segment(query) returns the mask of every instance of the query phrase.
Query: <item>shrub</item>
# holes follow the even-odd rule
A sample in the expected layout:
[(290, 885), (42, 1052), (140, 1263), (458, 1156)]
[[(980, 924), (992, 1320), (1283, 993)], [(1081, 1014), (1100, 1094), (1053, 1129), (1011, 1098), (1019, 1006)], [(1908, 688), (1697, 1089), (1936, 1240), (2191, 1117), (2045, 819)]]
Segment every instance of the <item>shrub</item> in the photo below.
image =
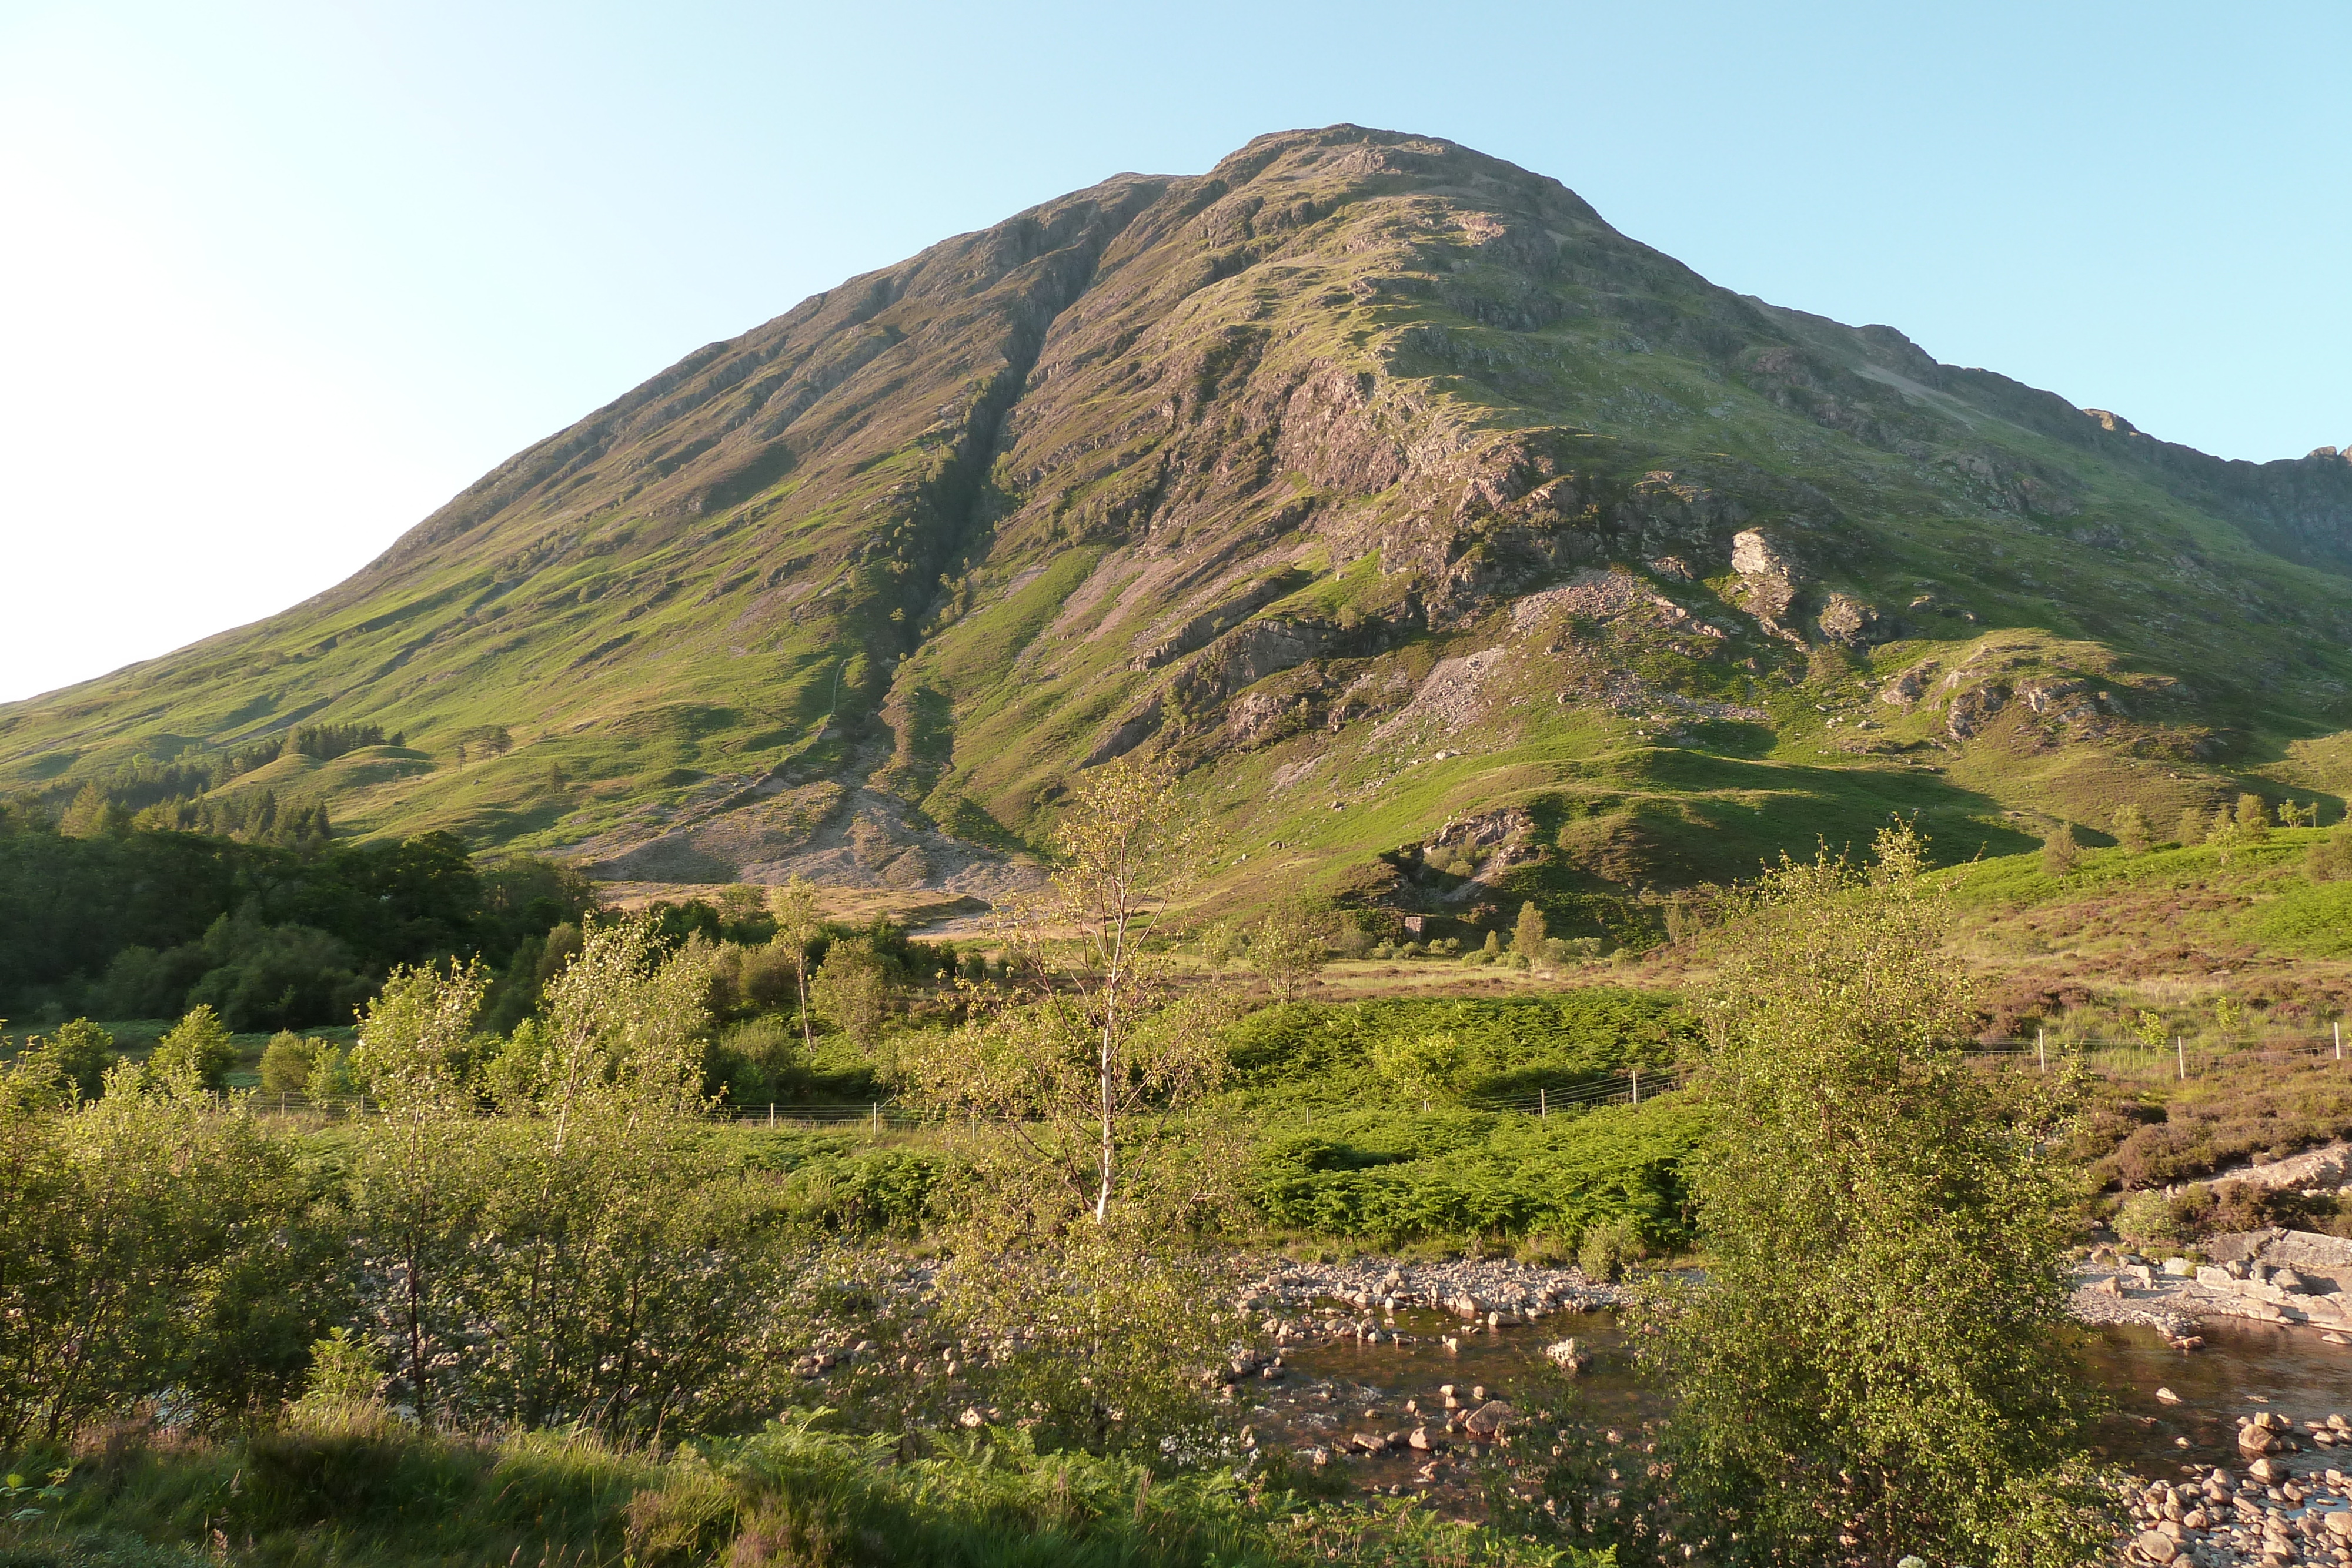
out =
[(1578, 1267), (1592, 1281), (1612, 1283), (1622, 1277), (1629, 1266), (1650, 1255), (1637, 1222), (1629, 1215), (1617, 1215), (1588, 1227), (1579, 1240), (1576, 1255)]
[(1327, 957), (1326, 943), (1318, 925), (1297, 901), (1289, 899), (1267, 913), (1250, 933), (1249, 963), (1276, 997), (1287, 998), (1305, 987), (1323, 966)]
[(223, 1086), (226, 1071), (236, 1061), (236, 1051), (228, 1032), (210, 1005), (199, 1004), (163, 1038), (150, 1059), (151, 1069), (166, 1077), (186, 1071), (205, 1090), (217, 1090)]
[(783, 1016), (772, 1014), (751, 1019), (728, 1030), (711, 1048), (706, 1061), (705, 1092), (723, 1095), (734, 1106), (757, 1106), (793, 1097), (804, 1087), (800, 1033)]
[(1255, 1205), (1275, 1224), (1392, 1247), (1417, 1239), (1492, 1234), (1580, 1237), (1595, 1226), (1622, 1218), (1646, 1243), (1675, 1243), (1687, 1235), (1682, 1168), (1705, 1124), (1704, 1113), (1675, 1096), (1634, 1107), (1621, 1106), (1543, 1120), (1444, 1109), (1426, 1113), (1353, 1113), (1316, 1121), (1314, 1131), (1275, 1139), (1258, 1156), (1252, 1184)]
[(2127, 1195), (2115, 1218), (2114, 1228), (2121, 1238), (2137, 1247), (2183, 1239), (2183, 1226), (2171, 1199), (2160, 1191), (2140, 1191)]
[(2324, 838), (2311, 844), (2305, 853), (2305, 873), (2310, 882), (2323, 883), (2352, 878), (2352, 822), (2339, 825)]
[(2042, 847), (2042, 869), (2046, 875), (2060, 877), (2071, 874), (2080, 863), (2081, 850), (2069, 823), (2061, 821), (2045, 840)]
[(82, 1100), (97, 1099), (103, 1092), (105, 1074), (116, 1060), (112, 1035), (86, 1019), (77, 1019), (60, 1026), (46, 1042), (47, 1049), (61, 1077), (72, 1086)]
[(320, 1056), (320, 1045), (292, 1031), (283, 1030), (272, 1037), (262, 1054), (259, 1071), (261, 1088), (267, 1093), (283, 1095), (305, 1093)]
[(1198, 946), (1202, 957), (1213, 967), (1222, 967), (1242, 954), (1244, 945), (1243, 937), (1237, 927), (1230, 921), (1216, 921), (1205, 927), (1199, 937)]
[(2117, 809), (2114, 814), (2114, 835), (2120, 846), (2127, 855), (2139, 855), (2147, 852), (2151, 843), (2151, 830), (2144, 813), (2137, 805), (2128, 803)]
[(1530, 901), (1523, 903), (1515, 928), (1512, 946), (1514, 953), (1529, 961), (1545, 957), (1549, 932), (1544, 915), (1535, 904)]

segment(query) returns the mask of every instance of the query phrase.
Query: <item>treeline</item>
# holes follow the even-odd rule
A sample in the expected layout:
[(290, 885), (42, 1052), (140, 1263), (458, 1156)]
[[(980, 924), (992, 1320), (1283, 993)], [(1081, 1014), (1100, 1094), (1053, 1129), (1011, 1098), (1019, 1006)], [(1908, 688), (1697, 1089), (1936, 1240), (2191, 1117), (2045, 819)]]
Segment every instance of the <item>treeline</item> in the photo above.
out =
[[(132, 820), (131, 826), (152, 830), (202, 833), (297, 850), (326, 846), (333, 837), (333, 827), (324, 800), (281, 807), (275, 789), (265, 789), (257, 795), (244, 794), (175, 800), (148, 808)], [(103, 813), (104, 805), (79, 800), (59, 828), (71, 837), (88, 837), (120, 829), (103, 815), (92, 816), (86, 804)]]
[(550, 931), (579, 921), (596, 903), (587, 881), (571, 869), (526, 856), (478, 867), (457, 838), (438, 831), (403, 841), (296, 848), (193, 832), (139, 831), (74, 839), (16, 812), (0, 812), (0, 1017), (171, 1017), (205, 1001), (238, 1031), (344, 1023), (391, 966), (453, 956), (478, 957), (504, 973), (523, 955), (533, 970)]
[(164, 761), (142, 752), (103, 775), (56, 790), (21, 795), (6, 810), (20, 821), (46, 818), (68, 836), (84, 837), (125, 831), (133, 826), (226, 834), (292, 847), (323, 842), (332, 835), (323, 802), (282, 807), (273, 789), (256, 797), (208, 798), (231, 781), (289, 755), (327, 761), (369, 746), (405, 746), (405, 732), (386, 732), (380, 724), (330, 724), (293, 726), (285, 734), (222, 753), (186, 752)]

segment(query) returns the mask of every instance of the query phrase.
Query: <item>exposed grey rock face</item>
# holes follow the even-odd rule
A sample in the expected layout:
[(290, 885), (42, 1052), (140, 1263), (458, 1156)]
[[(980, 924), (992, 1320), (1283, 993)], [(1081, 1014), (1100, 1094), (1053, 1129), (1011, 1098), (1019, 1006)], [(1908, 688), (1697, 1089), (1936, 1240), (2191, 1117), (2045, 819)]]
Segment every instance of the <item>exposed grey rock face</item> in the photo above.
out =
[(1910, 706), (1920, 700), (1938, 666), (1937, 661), (1930, 660), (1899, 673), (1880, 694), (1882, 701), (1900, 706)]
[(1955, 739), (1966, 739), (1976, 734), (1985, 721), (2000, 712), (2007, 704), (2009, 694), (2005, 687), (1989, 685), (1960, 693), (1952, 699), (1947, 716), (1947, 732)]
[(1734, 570), (1745, 577), (1776, 577), (1786, 582), (1794, 582), (1800, 575), (1792, 559), (1760, 530), (1749, 529), (1734, 536), (1731, 562)]
[(1832, 592), (1816, 622), (1822, 632), (1831, 641), (1856, 648), (1864, 647), (1887, 640), (1890, 632), (1879, 612), (1867, 602), (1843, 592)]

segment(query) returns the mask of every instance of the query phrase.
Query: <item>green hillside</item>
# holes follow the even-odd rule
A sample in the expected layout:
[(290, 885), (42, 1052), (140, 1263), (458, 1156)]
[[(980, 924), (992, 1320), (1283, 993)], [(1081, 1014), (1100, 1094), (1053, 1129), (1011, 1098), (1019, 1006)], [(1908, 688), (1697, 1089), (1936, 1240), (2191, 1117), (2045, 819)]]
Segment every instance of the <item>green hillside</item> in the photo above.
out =
[[(841, 287), (679, 364), (488, 474), (347, 582), (282, 614), (101, 679), (0, 709), (0, 786), (64, 811), (93, 784), (131, 810), (169, 800), (168, 765), (202, 772), (215, 806), (267, 789), (284, 806), (325, 803), (339, 833), (409, 836), (431, 830), (558, 855), (611, 881), (767, 882), (804, 872), (837, 887), (1003, 894), (1078, 769), (1138, 747), (1175, 755), (1222, 837), (1216, 893), (1246, 901), (1302, 888), (1472, 919), (1537, 895), (1571, 922), (1628, 921), (1643, 897), (1916, 811), (1945, 853), (2016, 852), (2063, 818), (2096, 832), (2126, 800), (2160, 826), (2246, 789), (2322, 800), (2332, 821), (2352, 780), (2352, 464), (2331, 451), (2261, 466), (2205, 457), (1989, 372), (1937, 364), (1890, 327), (1849, 328), (1729, 293), (1616, 231), (1560, 183), (1442, 141), (1343, 126), (1262, 137), (1200, 177), (1118, 176)], [(405, 744), (266, 758), (297, 726), (375, 726)]]

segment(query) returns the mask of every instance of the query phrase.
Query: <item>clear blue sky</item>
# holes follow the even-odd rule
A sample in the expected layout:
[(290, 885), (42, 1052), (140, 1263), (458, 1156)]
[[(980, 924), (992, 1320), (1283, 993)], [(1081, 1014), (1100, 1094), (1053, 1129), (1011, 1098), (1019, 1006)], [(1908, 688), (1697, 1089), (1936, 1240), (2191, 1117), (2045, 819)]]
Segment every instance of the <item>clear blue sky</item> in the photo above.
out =
[(1341, 120), (1441, 134), (1562, 179), (1614, 224), (1728, 287), (1849, 321), (1894, 323), (1941, 360), (1991, 367), (2221, 455), (2264, 459), (2352, 442), (2352, 6), (1732, 5), (1118, 5), (388, 4), (0, 4), (0, 538), (9, 590), (0, 619), (0, 701), (84, 678), (281, 608), (332, 583), (488, 467), (706, 341), (739, 332), (844, 277), (1118, 171), (1199, 172), (1255, 133)]

